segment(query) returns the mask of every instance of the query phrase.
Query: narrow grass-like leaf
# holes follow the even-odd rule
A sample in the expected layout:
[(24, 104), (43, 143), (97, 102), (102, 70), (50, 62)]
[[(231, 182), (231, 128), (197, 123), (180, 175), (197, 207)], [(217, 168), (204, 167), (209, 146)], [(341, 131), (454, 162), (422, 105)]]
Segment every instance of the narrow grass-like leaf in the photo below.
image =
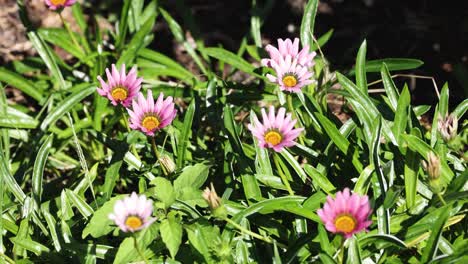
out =
[(36, 100), (41, 104), (44, 99), (43, 95), (39, 90), (39, 89), (35, 87), (34, 83), (31, 82), (22, 76), (14, 72), (8, 70), (2, 67), (1, 69), (0, 67), (0, 81), (4, 82), (20, 90), (31, 97)]
[(56, 222), (54, 218), (50, 213), (48, 209), (44, 208), (42, 209), (42, 213), (46, 221), (48, 229), (50, 230), (51, 237), (54, 245), (54, 247), (59, 253), (61, 250), (61, 244), (57, 234), (56, 227)]
[(127, 32), (128, 28), (128, 18), (131, 1), (132, 0), (124, 0), (123, 3), (123, 8), (122, 8), (119, 22), (118, 27), (118, 31), (116, 35), (116, 47), (120, 50), (123, 46), (125, 42)]
[(360, 246), (358, 240), (354, 237), (348, 242), (350, 242), (348, 250), (347, 260), (346, 263), (354, 264), (358, 264), (362, 263), (361, 255), (361, 251)]
[(72, 191), (67, 189), (66, 192), (67, 197), (84, 217), (87, 218), (91, 215), (93, 214), (93, 210), (91, 206), (86, 203), (84, 199), (76, 194)]
[(191, 133), (193, 120), (196, 109), (195, 102), (195, 100), (192, 100), (192, 101), (188, 107), (185, 114), (184, 121), (177, 147), (178, 154), (177, 155), (177, 166), (178, 168), (182, 168), (184, 164), (185, 158), (185, 154), (187, 150), (189, 139)]
[(51, 50), (44, 41), (36, 32), (31, 31), (27, 33), (30, 40), (34, 47), (37, 51), (49, 70), (51, 71), (53, 77), (57, 79), (57, 80), (60, 85), (60, 89), (66, 89), (67, 85), (59, 68), (56, 60)]
[[(440, 97), (438, 105), (438, 113), (441, 118), (445, 118), (449, 113), (448, 114), (449, 100), (449, 94), (448, 83), (445, 83), (440, 93)], [(438, 116), (434, 117), (437, 118), (437, 117)]]
[(42, 199), (43, 185), (43, 175), (45, 166), (52, 144), (53, 140), (53, 136), (50, 134), (40, 148), (36, 157), (34, 164), (32, 178), (32, 187), (33, 193), (37, 202), (40, 203)]
[(461, 119), (464, 115), (468, 109), (468, 99), (466, 99), (461, 103), (453, 110), (453, 114), (459, 119)]
[(399, 98), (398, 99), (398, 103), (396, 109), (395, 116), (392, 129), (393, 134), (395, 135), (399, 146), (401, 146), (403, 141), (401, 137), (401, 135), (405, 132), (407, 124), (408, 124), (409, 114), (408, 112), (411, 98), (410, 97), (409, 91), (407, 87), (405, 86)]
[(332, 191), (336, 189), (336, 188), (329, 180), (326, 176), (321, 173), (316, 169), (310, 165), (305, 163), (304, 168), (305, 172), (309, 175), (313, 182), (314, 182), (322, 189), (328, 194), (331, 194)]
[(405, 191), (406, 203), (408, 209), (415, 205), (416, 198), (418, 174), (418, 170), (420, 162), (416, 152), (411, 150), (407, 150), (405, 156), (404, 171)]
[(407, 246), (404, 241), (401, 240), (395, 236), (391, 235), (381, 234), (371, 234), (360, 237), (359, 241), (361, 246), (364, 247), (369, 244), (374, 244), (383, 241), (389, 242), (394, 245), (401, 248), (407, 248)]
[(307, 46), (311, 47), (313, 44), (314, 25), (319, 1), (317, 0), (309, 0), (305, 8), (301, 23), (300, 32), (300, 36), (302, 44), (302, 46)]
[(288, 152), (290, 151), (281, 151), (280, 153), (281, 155), (289, 164), (294, 170), (304, 183), (306, 181), (307, 177), (307, 176), (303, 169), (298, 162), (291, 153)]
[(361, 45), (358, 52), (356, 60), (356, 83), (357, 85), (364, 94), (367, 94), (367, 89), (366, 66), (366, 60), (367, 44), (366, 40), (364, 40)]
[(50, 251), (47, 247), (37, 242), (27, 238), (23, 238), (13, 237), (9, 239), (14, 243), (14, 244), (34, 253), (34, 254), (38, 256), (42, 254), (40, 253), (46, 252), (46, 253)]
[[(401, 58), (385, 58), (387, 59), (372, 60), (368, 60), (366, 63), (366, 71), (369, 72), (379, 72), (381, 68), (384, 63), (387, 65), (389, 71), (406, 70), (414, 69), (419, 67), (424, 64), (424, 62), (420, 60), (415, 59)], [(355, 73), (355, 69), (354, 69), (348, 74), (353, 74)]]
[(175, 61), (161, 53), (154, 51), (150, 49), (143, 48), (138, 51), (138, 55), (143, 58), (166, 65), (167, 67), (172, 68), (176, 70), (189, 78), (195, 78), (195, 76), (189, 71), (185, 69), (185, 68)]
[(389, 70), (386, 64), (384, 63), (383, 63), (380, 71), (384, 87), (385, 90), (390, 102), (390, 106), (394, 112), (396, 110), (398, 103), (398, 93), (395, 85), (392, 78), (391, 77)]
[(248, 73), (252, 73), (255, 68), (248, 62), (239, 56), (233, 53), (222, 48), (205, 48), (204, 51), (208, 56), (213, 57), (221, 61), (231, 65), (236, 68), (240, 70)]
[(96, 88), (94, 85), (89, 85), (88, 87), (84, 88), (73, 94), (64, 99), (62, 103), (52, 110), (43, 121), (40, 127), (42, 130), (46, 130), (50, 125), (54, 123), (65, 114), (72, 109), (75, 105), (79, 103), (85, 98), (94, 92)]
[(320, 46), (320, 48), (324, 46), (329, 40), (333, 34), (334, 30), (335, 29), (331, 29), (328, 31), (319, 38), (318, 38), (316, 43), (315, 41), (311, 47), (310, 46), (310, 51), (314, 51), (318, 49)]
[(64, 29), (47, 28), (47, 29), (42, 28), (38, 32), (41, 37), (48, 42), (54, 45), (58, 46), (62, 48), (69, 53), (83, 62), (87, 62), (85, 59), (86, 55), (84, 53), (82, 49), (81, 49), (73, 43), (68, 34)]
[(443, 210), (441, 214), (437, 220), (433, 225), (431, 229), (431, 234), (427, 242), (426, 246), (423, 250), (422, 258), (421, 259), (421, 263), (426, 263), (430, 260), (436, 257), (438, 246), (439, 248), (439, 242), (441, 238), (443, 229), (445, 224), (447, 221), (450, 215), (451, 209), (450, 211), (451, 207), (449, 204), (448, 208), (446, 205), (446, 210)]

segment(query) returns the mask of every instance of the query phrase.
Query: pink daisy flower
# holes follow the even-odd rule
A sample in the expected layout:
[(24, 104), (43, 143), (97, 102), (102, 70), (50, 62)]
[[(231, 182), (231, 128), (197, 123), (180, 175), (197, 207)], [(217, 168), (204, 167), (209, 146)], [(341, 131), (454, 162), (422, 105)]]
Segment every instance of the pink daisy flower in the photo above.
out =
[(298, 64), (307, 67), (311, 67), (315, 64), (313, 60), (317, 53), (313, 52), (309, 53), (309, 46), (305, 45), (301, 51), (299, 51), (299, 39), (295, 38), (293, 43), (290, 39), (281, 40), (283, 39), (278, 39), (278, 48), (271, 45), (267, 45), (265, 49), (269, 54), (270, 58), (261, 60), (262, 65), (268, 67), (272, 67), (272, 62), (275, 61), (278, 65), (281, 58), (285, 59), (287, 55), (291, 57), (296, 60), (297, 60)]
[(367, 195), (361, 196), (357, 194), (351, 194), (349, 188), (345, 188), (342, 192), (337, 192), (335, 200), (330, 196), (327, 197), (327, 201), (322, 209), (317, 210), (317, 214), (324, 223), (327, 230), (333, 233), (338, 233), (343, 234), (345, 238), (349, 238), (354, 234), (364, 230), (373, 222), (368, 219), (372, 212)]
[(113, 220), (118, 227), (124, 232), (135, 232), (145, 228), (152, 224), (156, 219), (151, 217), (153, 209), (153, 204), (151, 200), (147, 199), (145, 195), (138, 196), (134, 191), (130, 196), (116, 202), (114, 206), (114, 212), (108, 215), (109, 219)]
[(276, 76), (270, 75), (272, 74), (267, 74), (267, 78), (272, 82), (277, 83), (280, 87), (281, 90), (291, 92), (298, 92), (305, 86), (314, 83), (314, 80), (311, 79), (313, 73), (309, 71), (307, 67), (300, 65), (296, 59), (292, 59), (288, 54), (285, 59), (279, 57), (279, 64), (275, 61), (271, 61), (272, 68), (276, 71)]
[(137, 100), (133, 100), (132, 110), (126, 108), (130, 116), (130, 128), (141, 131), (150, 136), (154, 136), (155, 131), (158, 131), (170, 124), (175, 118), (177, 111), (173, 102), (173, 98), (170, 96), (165, 99), (163, 94), (161, 92), (155, 104), (152, 92), (149, 88), (147, 94), (146, 100), (141, 92), (139, 92)]
[(285, 116), (286, 112), (285, 108), (280, 108), (276, 117), (274, 106), (270, 106), (268, 115), (264, 109), (261, 110), (262, 113), (263, 123), (258, 120), (257, 115), (253, 117), (254, 121), (254, 125), (250, 124), (249, 123), (248, 128), (257, 139), (258, 139), (260, 147), (265, 148), (271, 148), (275, 151), (278, 152), (282, 151), (284, 147), (289, 147), (295, 145), (295, 140), (304, 129), (300, 128), (294, 129), (294, 126), (298, 120), (292, 120), (290, 112)]
[(133, 99), (137, 94), (141, 88), (142, 78), (137, 78), (136, 69), (134, 66), (127, 75), (125, 69), (125, 65), (123, 64), (119, 72), (114, 64), (112, 64), (112, 72), (106, 67), (106, 73), (108, 81), (106, 84), (100, 76), (97, 77), (101, 85), (100, 90), (98, 87), (97, 91), (100, 95), (108, 98), (114, 106), (120, 103), (125, 107), (129, 107)]
[(49, 9), (54, 10), (59, 10), (66, 7), (73, 5), (76, 1), (77, 0), (45, 0), (45, 2), (49, 8)]

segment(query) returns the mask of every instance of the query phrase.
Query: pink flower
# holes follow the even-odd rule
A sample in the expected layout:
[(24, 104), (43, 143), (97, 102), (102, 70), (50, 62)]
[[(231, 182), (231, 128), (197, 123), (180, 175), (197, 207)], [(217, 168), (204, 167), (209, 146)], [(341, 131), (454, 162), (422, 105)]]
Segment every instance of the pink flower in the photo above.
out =
[(270, 59), (262, 59), (262, 65), (268, 67), (272, 67), (272, 61), (276, 62), (276, 64), (280, 64), (280, 58), (286, 59), (286, 56), (290, 56), (294, 60), (296, 60), (299, 65), (307, 67), (311, 67), (315, 64), (313, 60), (316, 55), (316, 52), (309, 53), (309, 46), (306, 45), (300, 52), (299, 49), (299, 39), (295, 38), (293, 43), (290, 39), (281, 40), (283, 39), (278, 39), (278, 49), (271, 45), (267, 45), (265, 49), (270, 55)]
[(373, 222), (367, 219), (372, 213), (367, 195), (361, 196), (357, 194), (351, 194), (349, 189), (345, 188), (342, 192), (337, 192), (335, 200), (330, 196), (327, 197), (327, 201), (322, 209), (317, 210), (317, 214), (324, 223), (327, 230), (333, 233), (339, 233), (343, 234), (345, 238), (349, 238), (354, 234), (364, 230)]
[(258, 120), (257, 116), (254, 116), (254, 126), (251, 124), (247, 125), (249, 129), (259, 142), (259, 146), (263, 148), (271, 148), (275, 151), (278, 152), (282, 151), (284, 147), (289, 147), (295, 145), (295, 140), (304, 129), (300, 128), (294, 129), (294, 126), (298, 120), (291, 120), (291, 114), (289, 113), (285, 116), (286, 111), (285, 108), (280, 108), (276, 117), (274, 106), (270, 106), (268, 116), (264, 108), (260, 111), (262, 112), (263, 124)]
[(49, 9), (54, 10), (59, 10), (66, 7), (73, 5), (76, 1), (77, 0), (45, 0), (45, 2), (49, 8)]
[(175, 118), (177, 111), (173, 102), (173, 98), (170, 96), (165, 99), (163, 93), (161, 92), (155, 104), (152, 92), (149, 88), (147, 94), (146, 100), (141, 92), (139, 92), (137, 100), (133, 100), (132, 110), (126, 108), (130, 116), (130, 128), (141, 131), (150, 136), (154, 136), (154, 132), (158, 131), (171, 123)]
[(101, 96), (105, 96), (110, 100), (113, 105), (121, 104), (125, 107), (129, 107), (133, 99), (137, 94), (141, 88), (142, 78), (137, 78), (136, 69), (134, 66), (127, 75), (125, 69), (125, 65), (123, 64), (119, 72), (114, 64), (112, 64), (112, 74), (107, 67), (106, 72), (108, 83), (104, 82), (100, 75), (98, 79), (101, 85), (101, 89), (98, 88), (97, 91)]
[(134, 191), (130, 196), (116, 202), (114, 206), (114, 212), (108, 215), (109, 219), (113, 220), (118, 227), (124, 232), (135, 232), (145, 228), (152, 224), (156, 219), (151, 217), (153, 209), (153, 205), (152, 201), (147, 199), (145, 195), (138, 196)]
[(271, 60), (271, 67), (276, 71), (276, 76), (270, 75), (272, 74), (267, 74), (267, 78), (272, 82), (277, 83), (280, 87), (281, 90), (291, 92), (298, 92), (305, 86), (314, 83), (314, 80), (311, 79), (313, 73), (309, 71), (307, 67), (300, 65), (297, 60), (293, 60), (291, 56), (287, 55), (284, 60), (281, 56), (279, 59), (279, 64), (275, 61)]

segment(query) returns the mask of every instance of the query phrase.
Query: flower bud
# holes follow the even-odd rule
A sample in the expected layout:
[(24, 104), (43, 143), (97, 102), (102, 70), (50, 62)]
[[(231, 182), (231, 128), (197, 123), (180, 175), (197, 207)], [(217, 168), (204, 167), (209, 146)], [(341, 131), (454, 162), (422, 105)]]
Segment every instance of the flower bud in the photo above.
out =
[(423, 160), (423, 167), (425, 171), (426, 171), (428, 175), (429, 183), (434, 192), (441, 192), (443, 188), (442, 184), (440, 181), (441, 167), (441, 163), (439, 157), (432, 152), (430, 152), (427, 158), (427, 162)]
[(168, 175), (169, 174), (173, 173), (176, 169), (176, 166), (174, 162), (171, 158), (170, 156), (166, 155), (162, 155), (159, 159), (159, 161), (162, 167), (164, 167), (164, 168)]
[(447, 115), (444, 119), (439, 116), (438, 125), (438, 130), (441, 135), (441, 136), (445, 142), (448, 142), (455, 138), (457, 135), (458, 121), (457, 117), (452, 114), (448, 116)]
[(210, 188), (208, 187), (204, 190), (202, 195), (210, 207), (211, 210), (214, 216), (217, 217), (221, 218), (225, 217), (227, 213), (226, 210), (223, 205), (221, 199), (217, 194), (214, 188), (213, 183), (210, 183)]

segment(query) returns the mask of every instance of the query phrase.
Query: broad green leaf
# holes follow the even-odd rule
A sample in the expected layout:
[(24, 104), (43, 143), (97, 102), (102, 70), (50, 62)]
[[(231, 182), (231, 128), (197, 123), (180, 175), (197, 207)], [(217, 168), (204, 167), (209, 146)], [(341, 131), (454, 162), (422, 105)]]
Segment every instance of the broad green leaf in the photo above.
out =
[(187, 187), (198, 189), (198, 188), (202, 187), (208, 177), (210, 166), (200, 163), (190, 166), (185, 167), (181, 174), (177, 178), (174, 182), (174, 187), (175, 191), (179, 191)]
[(94, 85), (90, 84), (90, 85), (72, 94), (66, 98), (47, 115), (40, 126), (41, 130), (45, 130), (52, 124), (53, 124), (65, 114), (71, 110), (75, 105), (79, 103), (85, 98), (94, 92), (96, 88)]
[[(120, 245), (114, 259), (113, 264), (126, 264), (131, 263), (138, 260), (142, 262), (142, 259), (135, 248), (134, 238), (135, 237), (131, 236), (124, 239)], [(137, 243), (139, 247), (141, 252), (146, 252), (145, 250), (154, 240), (159, 240), (158, 236), (159, 230), (159, 225), (155, 223), (135, 234), (138, 243)], [(145, 256), (147, 258), (146, 253)]]
[(172, 185), (170, 181), (164, 178), (160, 177), (156, 177), (151, 183), (151, 184), (155, 185), (155, 194), (154, 194), (157, 199), (164, 203), (165, 207), (168, 208), (174, 203), (176, 198), (176, 194)]
[(365, 94), (367, 94), (367, 87), (366, 68), (365, 70), (366, 64), (366, 60), (367, 44), (366, 40), (364, 40), (361, 45), (358, 52), (356, 60), (356, 83), (358, 88)]
[(183, 231), (181, 222), (180, 218), (175, 211), (171, 211), (168, 215), (168, 217), (161, 222), (160, 228), (161, 238), (166, 245), (171, 255), (173, 259), (178, 252), (182, 239), (182, 231)]
[(124, 198), (126, 196), (120, 195), (115, 197), (103, 204), (99, 209), (95, 211), (92, 217), (89, 222), (83, 230), (82, 234), (82, 238), (85, 239), (89, 235), (95, 238), (98, 238), (109, 233), (116, 228), (113, 225), (113, 221), (109, 219), (109, 216), (112, 212), (113, 214), (115, 202)]
[(314, 43), (313, 39), (315, 19), (317, 12), (318, 5), (319, 1), (317, 0), (309, 0), (305, 8), (301, 23), (300, 31), (300, 35), (302, 46), (306, 46), (312, 47)]

